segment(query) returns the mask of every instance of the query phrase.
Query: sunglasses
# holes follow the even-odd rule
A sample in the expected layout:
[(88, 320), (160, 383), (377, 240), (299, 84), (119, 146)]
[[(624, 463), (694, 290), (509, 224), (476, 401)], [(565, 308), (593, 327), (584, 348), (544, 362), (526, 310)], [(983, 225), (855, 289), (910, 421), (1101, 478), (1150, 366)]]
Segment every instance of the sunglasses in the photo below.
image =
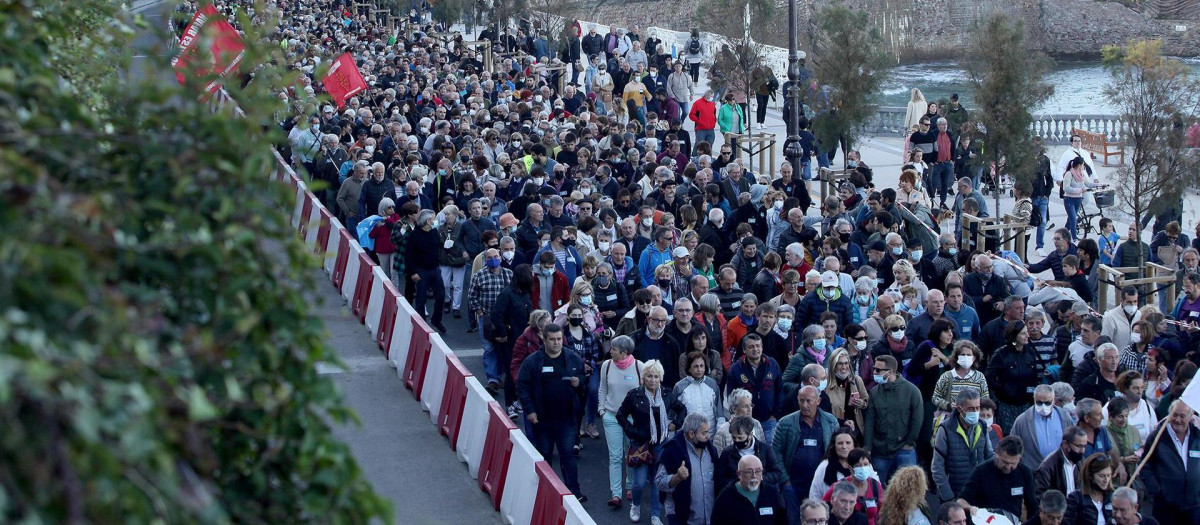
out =
[(882, 373), (889, 372), (892, 371), (888, 368), (883, 368), (873, 367), (872, 369), (873, 373)]

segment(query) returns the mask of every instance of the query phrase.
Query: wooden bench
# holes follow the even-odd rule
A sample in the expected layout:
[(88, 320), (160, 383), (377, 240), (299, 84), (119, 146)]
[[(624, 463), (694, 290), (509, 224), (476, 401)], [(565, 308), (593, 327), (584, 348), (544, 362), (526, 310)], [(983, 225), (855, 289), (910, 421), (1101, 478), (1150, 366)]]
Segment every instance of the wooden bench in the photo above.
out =
[[(1081, 137), (1083, 149), (1099, 155), (1103, 157), (1103, 166), (1107, 167), (1123, 165), (1125, 156), (1123, 142), (1109, 142), (1105, 134), (1089, 132), (1078, 128), (1073, 128), (1072, 133)], [(1113, 156), (1118, 156), (1120, 161), (1118, 164), (1111, 164), (1108, 159)]]

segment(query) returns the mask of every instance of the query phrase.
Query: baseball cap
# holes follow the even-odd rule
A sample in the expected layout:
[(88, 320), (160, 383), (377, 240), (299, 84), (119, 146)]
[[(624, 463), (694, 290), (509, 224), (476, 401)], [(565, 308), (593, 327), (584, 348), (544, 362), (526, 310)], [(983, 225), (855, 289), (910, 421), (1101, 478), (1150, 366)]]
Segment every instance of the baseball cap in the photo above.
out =
[(886, 244), (881, 240), (876, 240), (871, 242), (868, 246), (868, 250), (880, 251), (881, 252), (886, 252), (887, 250)]
[(821, 277), (821, 287), (835, 287), (839, 284), (837, 275), (836, 275), (831, 271), (825, 271)]
[(681, 258), (690, 257), (690, 253), (686, 247), (680, 246), (675, 248), (672, 252), (672, 256), (675, 258)]
[(1083, 316), (1089, 314), (1089, 308), (1084, 302), (1080, 301), (1073, 301), (1071, 305), (1071, 311), (1073, 314)]

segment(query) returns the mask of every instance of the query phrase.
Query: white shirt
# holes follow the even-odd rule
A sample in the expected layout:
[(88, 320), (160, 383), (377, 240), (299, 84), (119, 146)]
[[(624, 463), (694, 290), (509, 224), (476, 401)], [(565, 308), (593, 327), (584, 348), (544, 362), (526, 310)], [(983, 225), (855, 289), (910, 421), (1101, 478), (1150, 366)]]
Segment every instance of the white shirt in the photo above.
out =
[(1064, 458), (1062, 466), (1063, 472), (1063, 478), (1065, 481), (1065, 493), (1068, 494), (1076, 490), (1075, 483), (1075, 464)]
[(1081, 156), (1085, 160), (1085, 164), (1090, 168), (1093, 174), (1095, 173), (1095, 167), (1091, 158), (1091, 153), (1081, 149), (1069, 148), (1061, 155), (1058, 165), (1058, 170), (1051, 174), (1056, 182), (1061, 182), (1064, 174), (1070, 161), (1077, 156)]

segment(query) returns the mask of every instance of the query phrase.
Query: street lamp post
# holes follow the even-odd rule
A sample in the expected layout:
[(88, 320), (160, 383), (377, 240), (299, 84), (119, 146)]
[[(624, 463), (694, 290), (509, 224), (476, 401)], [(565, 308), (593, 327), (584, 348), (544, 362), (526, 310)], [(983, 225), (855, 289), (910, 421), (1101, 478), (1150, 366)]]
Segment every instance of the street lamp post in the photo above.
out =
[(784, 146), (784, 155), (792, 166), (792, 172), (797, 175), (801, 174), (801, 162), (802, 150), (799, 140), (799, 126), (801, 90), (799, 86), (800, 75), (799, 52), (797, 48), (797, 0), (789, 0), (789, 34), (788, 42), (789, 48), (787, 76), (788, 80), (788, 87), (785, 93), (785, 99), (788, 111), (785, 121), (787, 137)]

